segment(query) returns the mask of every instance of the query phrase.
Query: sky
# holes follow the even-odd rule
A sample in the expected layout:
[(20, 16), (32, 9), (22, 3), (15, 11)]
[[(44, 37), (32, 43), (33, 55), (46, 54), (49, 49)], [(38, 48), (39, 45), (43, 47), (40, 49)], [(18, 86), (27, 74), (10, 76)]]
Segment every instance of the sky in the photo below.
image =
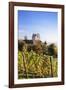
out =
[(58, 25), (57, 27), (58, 23), (58, 13), (57, 12), (53, 12), (39, 11), (30, 11), (22, 10), (18, 10), (18, 39), (24, 39), (24, 36), (27, 36), (28, 39), (32, 39), (32, 34), (35, 33), (33, 34), (39, 33), (40, 35), (40, 40), (44, 42), (45, 41), (53, 43), (57, 43), (58, 37)]

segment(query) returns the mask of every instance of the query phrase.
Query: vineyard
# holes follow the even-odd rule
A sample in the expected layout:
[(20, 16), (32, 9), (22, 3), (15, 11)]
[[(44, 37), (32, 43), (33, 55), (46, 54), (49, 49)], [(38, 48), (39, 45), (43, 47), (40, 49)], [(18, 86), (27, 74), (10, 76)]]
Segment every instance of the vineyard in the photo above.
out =
[(41, 53), (39, 54), (32, 50), (31, 50), (29, 53), (26, 49), (25, 47), (24, 50), (20, 51), (19, 49), (18, 54), (18, 79), (22, 79), (27, 78), (27, 79), (32, 78), (46, 78), (53, 77), (57, 77), (57, 68), (58, 64), (57, 57), (54, 57), (50, 55), (48, 55)]

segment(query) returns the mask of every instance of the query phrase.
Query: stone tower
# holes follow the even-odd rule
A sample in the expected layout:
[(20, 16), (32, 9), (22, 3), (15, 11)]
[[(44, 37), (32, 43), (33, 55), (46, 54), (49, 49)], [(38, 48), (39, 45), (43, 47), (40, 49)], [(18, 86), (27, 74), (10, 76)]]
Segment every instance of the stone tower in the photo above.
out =
[(33, 44), (36, 45), (36, 42), (40, 40), (40, 34), (38, 32), (37, 34), (33, 34), (32, 36)]

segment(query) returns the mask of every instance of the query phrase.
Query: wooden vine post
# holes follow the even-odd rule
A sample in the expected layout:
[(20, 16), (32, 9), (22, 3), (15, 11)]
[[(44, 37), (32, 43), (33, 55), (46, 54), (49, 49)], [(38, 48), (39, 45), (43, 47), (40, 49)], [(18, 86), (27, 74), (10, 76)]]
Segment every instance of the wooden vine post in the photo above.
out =
[(51, 77), (53, 77), (53, 64), (52, 66), (53, 62), (52, 64), (53, 60), (53, 56), (50, 56), (50, 60), (51, 66)]

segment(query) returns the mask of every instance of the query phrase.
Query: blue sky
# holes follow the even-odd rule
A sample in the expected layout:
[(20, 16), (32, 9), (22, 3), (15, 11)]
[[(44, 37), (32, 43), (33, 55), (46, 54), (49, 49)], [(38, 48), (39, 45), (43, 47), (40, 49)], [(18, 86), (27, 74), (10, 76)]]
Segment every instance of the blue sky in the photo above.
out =
[(18, 13), (18, 32), (19, 34), (18, 39), (24, 39), (24, 36), (27, 36), (28, 39), (32, 39), (32, 34), (35, 33), (35, 34), (38, 33), (40, 34), (40, 37), (41, 41), (45, 42), (44, 41), (50, 42), (57, 43), (58, 35), (58, 25), (57, 27), (58, 23), (58, 13), (56, 12), (52, 12), (38, 11), (33, 11), (19, 10)]

